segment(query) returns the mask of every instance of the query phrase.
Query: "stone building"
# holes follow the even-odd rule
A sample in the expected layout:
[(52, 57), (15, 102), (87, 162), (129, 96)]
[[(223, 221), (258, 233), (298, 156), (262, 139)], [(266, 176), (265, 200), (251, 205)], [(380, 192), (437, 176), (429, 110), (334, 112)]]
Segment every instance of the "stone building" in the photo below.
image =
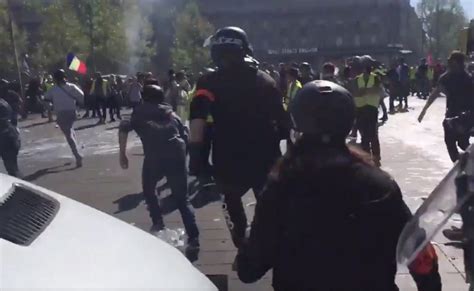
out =
[(393, 58), (404, 54), (410, 61), (415, 61), (423, 55), (423, 32), (421, 23), (414, 9), (407, 0), (261, 0), (198, 0), (202, 13), (217, 27), (233, 25), (241, 27), (247, 31), (256, 56), (259, 60), (273, 63), (294, 61), (296, 62), (307, 61), (317, 65), (328, 60), (335, 60), (354, 55), (369, 54), (387, 63)]

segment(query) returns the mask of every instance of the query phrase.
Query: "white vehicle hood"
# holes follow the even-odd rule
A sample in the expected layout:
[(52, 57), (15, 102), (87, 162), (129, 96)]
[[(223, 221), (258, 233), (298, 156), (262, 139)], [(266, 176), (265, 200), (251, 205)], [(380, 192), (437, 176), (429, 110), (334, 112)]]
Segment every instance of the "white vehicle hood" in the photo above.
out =
[(59, 211), (51, 222), (39, 236), (28, 246), (22, 246), (0, 238), (0, 290), (6, 290), (20, 288), (24, 290), (43, 290), (50, 289), (65, 290), (71, 288), (82, 290), (93, 288), (97, 290), (116, 290), (121, 289), (136, 290), (140, 289), (155, 290), (190, 290), (217, 291), (214, 285), (201, 273), (177, 250), (157, 238), (113, 217), (51, 191), (11, 177), (0, 174), (0, 206), (14, 183), (22, 184), (39, 191), (59, 201), (60, 205)]

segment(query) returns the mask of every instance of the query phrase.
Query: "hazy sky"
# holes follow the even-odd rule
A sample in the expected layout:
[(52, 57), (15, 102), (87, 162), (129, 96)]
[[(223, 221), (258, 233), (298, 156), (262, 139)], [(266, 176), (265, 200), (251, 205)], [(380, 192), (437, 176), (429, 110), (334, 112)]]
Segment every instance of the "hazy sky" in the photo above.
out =
[[(466, 16), (470, 19), (474, 18), (474, 0), (460, 0), (463, 6), (466, 13)], [(421, 0), (410, 0), (412, 4), (413, 5), (415, 6)]]

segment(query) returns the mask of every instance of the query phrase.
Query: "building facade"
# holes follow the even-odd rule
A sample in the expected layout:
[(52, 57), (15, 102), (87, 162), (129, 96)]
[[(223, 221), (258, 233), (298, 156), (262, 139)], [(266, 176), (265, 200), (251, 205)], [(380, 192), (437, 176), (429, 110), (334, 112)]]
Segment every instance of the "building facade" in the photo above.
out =
[(317, 66), (325, 61), (341, 59), (348, 56), (369, 54), (388, 63), (394, 58), (403, 55), (414, 61), (423, 55), (423, 32), (421, 23), (414, 9), (407, 0), (257, 0), (199, 0), (202, 12), (216, 27), (231, 26), (239, 26), (246, 30), (253, 46), (256, 57), (260, 60), (273, 63), (282, 62), (296, 62), (307, 61)]

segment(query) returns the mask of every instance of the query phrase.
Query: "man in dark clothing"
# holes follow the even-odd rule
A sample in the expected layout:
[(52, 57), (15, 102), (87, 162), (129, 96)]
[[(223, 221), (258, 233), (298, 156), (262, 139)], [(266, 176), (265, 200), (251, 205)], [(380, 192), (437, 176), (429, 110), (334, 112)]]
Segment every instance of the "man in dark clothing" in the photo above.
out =
[(316, 78), (314, 75), (312, 68), (310, 64), (306, 62), (303, 62), (300, 66), (301, 77), (300, 78), (300, 82), (304, 85), (316, 79)]
[(22, 101), (20, 95), (13, 90), (10, 89), (10, 84), (8, 81), (4, 80), (0, 80), (0, 98), (2, 98), (9, 104), (10, 108), (12, 111), (12, 115), (10, 120), (12, 125), (16, 127), (18, 123), (18, 116), (19, 116), (22, 105)]
[(390, 69), (388, 70), (386, 78), (388, 83), (389, 99), (389, 112), (392, 114), (396, 113), (395, 112), (395, 104), (394, 104), (398, 97), (399, 96), (400, 86), (399, 78), (397, 70), (395, 64), (392, 64)]
[(188, 191), (186, 161), (186, 149), (188, 137), (187, 131), (179, 118), (172, 110), (170, 106), (164, 103), (164, 92), (158, 85), (147, 85), (144, 89), (144, 103), (135, 107), (130, 120), (125, 120), (121, 122), (119, 130), (120, 156), (120, 163), (123, 169), (128, 169), (128, 160), (126, 155), (127, 133), (134, 129), (138, 134), (142, 142), (145, 157), (143, 162), (142, 179), (143, 192), (153, 224), (151, 231), (156, 232), (163, 230), (165, 226), (156, 194), (156, 184), (165, 176), (181, 214), (186, 232), (188, 236), (188, 246), (199, 247), (199, 233), (192, 207), (188, 199)]
[(278, 84), (277, 82), (277, 85), (280, 90), (282, 94), (282, 96), (286, 96), (287, 91), (288, 87), (288, 78), (287, 80), (288, 69), (284, 63), (280, 63), (279, 66), (279, 73), (280, 79)]
[(416, 74), (416, 80), (418, 92), (417, 94), (419, 98), (426, 99), (427, 97), (430, 93), (430, 83), (428, 77), (428, 66), (426, 62), (426, 59), (422, 59), (420, 64), (418, 67)]
[(90, 93), (93, 94), (96, 102), (96, 110), (99, 117), (99, 123), (105, 123), (107, 114), (107, 108), (108, 86), (107, 81), (102, 76), (100, 72), (96, 72), (96, 77), (92, 84), (91, 91)]
[(16, 177), (20, 177), (21, 175), (19, 171), (18, 166), (17, 158), (20, 148), (21, 143), (19, 134), (14, 123), (16, 116), (13, 111), (9, 103), (0, 96), (0, 156), (2, 159), (6, 170), (9, 175)]
[(239, 246), (244, 238), (247, 225), (247, 220), (241, 198), (251, 188), (256, 196), (262, 188), (269, 170), (272, 165), (281, 154), (279, 146), (281, 139), (287, 137), (287, 115), (283, 108), (281, 94), (272, 78), (245, 61), (251, 59), (252, 52), (245, 32), (238, 27), (225, 27), (212, 36), (211, 56), (218, 67), (217, 71), (204, 76), (205, 80), (200, 80), (191, 104), (190, 121), (191, 136), (190, 145), (190, 173), (197, 176), (206, 166), (208, 158), (205, 143), (206, 124), (209, 116), (213, 119), (212, 151), (215, 177), (218, 188), (224, 196), (225, 208), (230, 218), (227, 222), (235, 245)]
[[(474, 113), (474, 85), (472, 76), (465, 70), (465, 55), (458, 51), (454, 51), (451, 55), (448, 61), (448, 71), (440, 77), (439, 81), (437, 86), (430, 96), (418, 119), (421, 122), (427, 110), (436, 99), (442, 92), (446, 94), (446, 118), (443, 124), (445, 137), (445, 141), (451, 161), (456, 162), (459, 158), (458, 145), (462, 150), (466, 150), (469, 145), (470, 132), (469, 131), (473, 122), (472, 117), (472, 113)], [(457, 120), (468, 123), (467, 125), (459, 124)]]
[(403, 108), (403, 109), (407, 110), (408, 108), (408, 97), (410, 93), (410, 77), (409, 79), (410, 70), (409, 66), (406, 64), (404, 58), (400, 58), (399, 63), (399, 67), (398, 65), (397, 71), (399, 78), (400, 86), (399, 95), (400, 101), (399, 106), (401, 110), (403, 103), (404, 100), (405, 104)]

